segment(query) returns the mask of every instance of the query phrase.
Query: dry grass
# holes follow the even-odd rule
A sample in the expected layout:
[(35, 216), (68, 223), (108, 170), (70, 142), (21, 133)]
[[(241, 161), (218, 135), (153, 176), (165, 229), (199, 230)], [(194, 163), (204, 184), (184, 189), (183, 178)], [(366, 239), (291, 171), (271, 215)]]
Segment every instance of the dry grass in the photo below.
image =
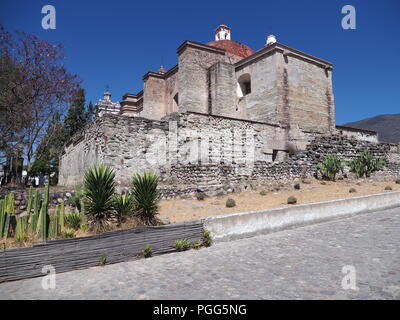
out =
[[(201, 201), (188, 199), (184, 200), (166, 200), (160, 202), (160, 217), (167, 217), (171, 223), (179, 222), (195, 218), (232, 213), (282, 207), (288, 206), (287, 202), (288, 196), (295, 196), (297, 199), (297, 204), (301, 204), (322, 201), (354, 197), (371, 194), (389, 192), (384, 190), (387, 185), (391, 186), (393, 191), (400, 190), (400, 185), (394, 182), (369, 182), (367, 181), (351, 182), (344, 180), (334, 182), (326, 181), (326, 185), (321, 185), (321, 181), (317, 180), (310, 180), (310, 184), (300, 183), (301, 189), (296, 191), (293, 186), (277, 191), (268, 191), (266, 195), (260, 195), (261, 187), (259, 190), (249, 191), (218, 197), (207, 198)], [(225, 205), (227, 198), (235, 199), (236, 206), (228, 209)], [(354, 193), (348, 193), (352, 186), (358, 191)]]

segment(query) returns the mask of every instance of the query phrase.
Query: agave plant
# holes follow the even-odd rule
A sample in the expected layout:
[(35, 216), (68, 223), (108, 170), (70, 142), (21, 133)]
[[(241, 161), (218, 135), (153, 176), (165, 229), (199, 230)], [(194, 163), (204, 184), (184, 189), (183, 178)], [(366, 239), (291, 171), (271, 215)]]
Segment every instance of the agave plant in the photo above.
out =
[(132, 182), (132, 198), (134, 209), (134, 214), (143, 224), (148, 225), (155, 225), (159, 222), (156, 217), (158, 210), (159, 192), (157, 191), (158, 179), (157, 175), (149, 171), (145, 171), (142, 175), (138, 174), (134, 174)]
[(82, 203), (83, 193), (81, 189), (81, 185), (78, 184), (75, 188), (75, 194), (70, 196), (69, 198), (69, 202), (74, 206), (78, 212), (81, 212), (82, 208)]
[(113, 212), (113, 196), (115, 192), (115, 171), (111, 168), (100, 165), (91, 167), (85, 172), (84, 181), (84, 200), (85, 214), (89, 217), (91, 225), (95, 231), (104, 231), (107, 227), (110, 216)]
[(128, 216), (132, 213), (133, 205), (133, 199), (131, 195), (127, 193), (123, 193), (125, 194), (118, 194), (114, 196), (114, 208), (116, 211), (118, 215), (119, 222), (121, 222), (124, 216)]

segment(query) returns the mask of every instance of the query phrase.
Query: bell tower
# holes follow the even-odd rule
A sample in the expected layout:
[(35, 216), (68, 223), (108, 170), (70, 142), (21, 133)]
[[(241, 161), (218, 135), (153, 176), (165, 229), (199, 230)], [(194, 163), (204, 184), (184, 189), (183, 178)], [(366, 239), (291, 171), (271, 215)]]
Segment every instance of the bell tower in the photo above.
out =
[(216, 28), (215, 31), (215, 39), (216, 41), (223, 40), (231, 40), (231, 28), (223, 24), (222, 24)]

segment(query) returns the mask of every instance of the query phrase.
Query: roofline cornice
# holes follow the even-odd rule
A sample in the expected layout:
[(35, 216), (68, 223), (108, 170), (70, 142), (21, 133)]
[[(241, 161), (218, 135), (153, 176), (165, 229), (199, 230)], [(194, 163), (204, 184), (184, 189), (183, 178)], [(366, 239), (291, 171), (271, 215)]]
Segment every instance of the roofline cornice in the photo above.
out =
[(272, 53), (279, 52), (283, 53), (286, 56), (291, 56), (298, 57), (318, 65), (326, 69), (333, 70), (333, 64), (329, 62), (292, 48), (278, 42), (276, 42), (264, 48), (257, 51), (252, 55), (239, 61), (235, 64), (235, 68), (240, 68), (245, 66), (255, 61), (260, 59), (265, 56)]
[(219, 54), (225, 55), (226, 51), (226, 50), (218, 48), (200, 43), (192, 41), (187, 40), (184, 42), (178, 47), (177, 52), (180, 55), (186, 48), (191, 47), (197, 49), (203, 50)]

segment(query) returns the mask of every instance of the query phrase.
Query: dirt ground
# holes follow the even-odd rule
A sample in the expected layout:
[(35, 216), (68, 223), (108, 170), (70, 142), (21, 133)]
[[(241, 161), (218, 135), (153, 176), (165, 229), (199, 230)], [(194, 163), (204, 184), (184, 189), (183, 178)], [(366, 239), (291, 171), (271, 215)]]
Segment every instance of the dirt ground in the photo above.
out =
[[(393, 191), (400, 190), (400, 185), (394, 182), (372, 182), (368, 181), (352, 182), (342, 180), (334, 182), (326, 181), (324, 186), (320, 180), (309, 180), (310, 184), (300, 183), (300, 190), (295, 190), (293, 186), (284, 188), (279, 191), (270, 191), (265, 195), (260, 195), (261, 189), (231, 194), (219, 197), (211, 197), (201, 201), (194, 199), (164, 200), (160, 202), (160, 212), (159, 216), (162, 218), (168, 218), (171, 223), (179, 222), (196, 218), (209, 216), (265, 209), (268, 208), (275, 208), (288, 206), (287, 201), (289, 196), (295, 196), (297, 199), (297, 204), (302, 204), (330, 200), (348, 198), (364, 195), (389, 192), (385, 190), (385, 186), (390, 186)], [(225, 205), (228, 198), (234, 199), (236, 203), (236, 207), (228, 208)], [(349, 193), (349, 188), (355, 188), (357, 192), (353, 193)]]

